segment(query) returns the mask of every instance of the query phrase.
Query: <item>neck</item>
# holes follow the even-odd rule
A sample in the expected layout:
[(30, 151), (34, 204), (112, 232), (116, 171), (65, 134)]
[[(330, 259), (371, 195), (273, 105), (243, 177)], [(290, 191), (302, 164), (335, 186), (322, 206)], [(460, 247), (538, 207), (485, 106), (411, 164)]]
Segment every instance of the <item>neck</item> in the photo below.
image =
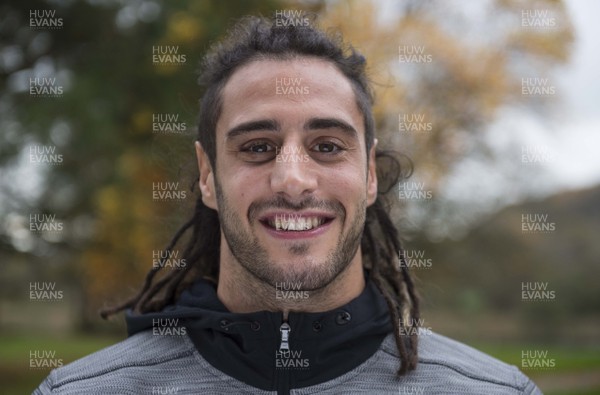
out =
[[(299, 312), (325, 312), (344, 305), (360, 295), (365, 286), (360, 246), (350, 264), (332, 281), (326, 286), (318, 290), (305, 291), (301, 289), (279, 289), (257, 278), (240, 265), (230, 252), (226, 244), (222, 244), (225, 248), (221, 249), (219, 279), (217, 294), (219, 298), (229, 311), (236, 313), (250, 313), (265, 310), (275, 312), (282, 312), (285, 320), (290, 311)], [(301, 292), (300, 297), (294, 298), (285, 297), (290, 294), (299, 295), (295, 292)]]

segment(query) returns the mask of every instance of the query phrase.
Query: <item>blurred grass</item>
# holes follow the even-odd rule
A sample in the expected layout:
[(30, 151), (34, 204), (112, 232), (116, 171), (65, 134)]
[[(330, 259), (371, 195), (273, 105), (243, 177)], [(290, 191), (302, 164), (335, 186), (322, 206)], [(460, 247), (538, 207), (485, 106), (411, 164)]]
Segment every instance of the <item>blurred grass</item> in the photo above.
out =
[[(600, 349), (596, 347), (587, 347), (581, 346), (568, 348), (564, 346), (536, 344), (503, 344), (475, 343), (474, 347), (507, 363), (518, 367), (539, 386), (545, 395), (600, 395)], [(555, 369), (545, 371), (533, 369), (521, 369), (521, 350), (537, 350), (548, 351), (548, 358), (555, 358), (556, 365)]]
[[(521, 363), (521, 351), (534, 349), (539, 350), (548, 351), (548, 357), (556, 359), (556, 367), (551, 372), (558, 372), (579, 370), (583, 369), (600, 368), (600, 348), (568, 348), (554, 345), (550, 346), (543, 345), (521, 344), (496, 345), (486, 344), (475, 344), (476, 348), (505, 362), (520, 367)], [(527, 372), (537, 372), (533, 369), (523, 371)]]
[(30, 394), (47, 377), (51, 369), (33, 369), (29, 367), (29, 352), (35, 350), (45, 350), (56, 351), (56, 358), (61, 358), (64, 365), (115, 343), (123, 339), (117, 336), (69, 334), (60, 337), (37, 333), (35, 334), (1, 334), (0, 339), (0, 381), (3, 385), (2, 395), (17, 395)]
[[(123, 337), (102, 335), (64, 335), (60, 337), (47, 334), (3, 334), (0, 338), (0, 380), (3, 384), (3, 394), (8, 395), (30, 394), (45, 378), (51, 369), (35, 370), (29, 368), (29, 350), (47, 350), (56, 351), (56, 358), (62, 358), (65, 365), (77, 359), (120, 341)], [(549, 371), (525, 371), (542, 389), (546, 395), (585, 395), (600, 394), (600, 383), (590, 377), (600, 377), (600, 353), (598, 349), (581, 347), (577, 348), (523, 344), (510, 344), (504, 345), (481, 343), (475, 345), (476, 348), (510, 364), (520, 366), (521, 350), (528, 349), (536, 349), (547, 350), (550, 357), (556, 359), (556, 369)], [(572, 385), (573, 389), (568, 388)]]
[(549, 391), (543, 392), (547, 395), (599, 395), (600, 393), (600, 388), (595, 388), (597, 389), (585, 390), (561, 391)]

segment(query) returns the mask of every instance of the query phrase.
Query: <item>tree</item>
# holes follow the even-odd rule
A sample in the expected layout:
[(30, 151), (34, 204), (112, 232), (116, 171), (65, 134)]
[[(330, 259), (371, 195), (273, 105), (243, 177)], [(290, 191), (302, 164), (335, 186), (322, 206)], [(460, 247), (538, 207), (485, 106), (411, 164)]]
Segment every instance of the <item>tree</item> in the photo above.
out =
[[(573, 38), (573, 31), (563, 2), (550, 0), (529, 1), (513, 0), (496, 0), (458, 7), (442, 0), (394, 2), (394, 9), (381, 9), (381, 3), (374, 1), (339, 1), (331, 3), (320, 20), (323, 25), (336, 28), (366, 56), (375, 87), (376, 99), (375, 112), (379, 136), (385, 147), (395, 147), (408, 154), (415, 164), (414, 182), (405, 185), (409, 196), (422, 187), (433, 198), (401, 200), (403, 211), (408, 211), (413, 222), (402, 224), (418, 233), (424, 231), (438, 234), (441, 227), (458, 222), (449, 220), (455, 210), (444, 199), (444, 185), (453, 170), (465, 160), (493, 161), (502, 169), (502, 159), (494, 156), (486, 138), (486, 130), (502, 110), (508, 108), (526, 108), (547, 113), (555, 95), (545, 95), (541, 86), (523, 86), (529, 78), (542, 79), (551, 75), (552, 68), (568, 59)], [(446, 229), (442, 234), (448, 235), (451, 231)]]
[[(282, 3), (275, 1), (217, 2), (157, 2), (149, 0), (124, 3), (20, 1), (5, 1), (1, 6), (0, 37), (0, 79), (2, 86), (0, 101), (0, 165), (2, 169), (0, 215), (12, 224), (2, 229), (4, 262), (16, 262), (15, 255), (25, 254), (34, 270), (41, 272), (50, 264), (66, 265), (80, 274), (80, 297), (89, 300), (87, 315), (96, 315), (96, 308), (109, 297), (113, 302), (131, 293), (130, 285), (138, 283), (151, 266), (153, 252), (164, 247), (175, 226), (174, 216), (184, 217), (185, 203), (194, 199), (189, 190), (186, 199), (167, 200), (154, 198), (154, 184), (177, 183), (176, 190), (185, 192), (194, 179), (194, 173), (183, 174), (181, 164), (193, 158), (194, 126), (200, 92), (195, 82), (198, 62), (203, 53), (237, 17), (256, 13), (269, 14)], [(36, 213), (52, 216), (65, 227), (61, 232), (28, 232), (29, 216)], [(40, 157), (38, 164), (30, 161), (30, 151)], [(34, 180), (25, 184), (21, 173)]]

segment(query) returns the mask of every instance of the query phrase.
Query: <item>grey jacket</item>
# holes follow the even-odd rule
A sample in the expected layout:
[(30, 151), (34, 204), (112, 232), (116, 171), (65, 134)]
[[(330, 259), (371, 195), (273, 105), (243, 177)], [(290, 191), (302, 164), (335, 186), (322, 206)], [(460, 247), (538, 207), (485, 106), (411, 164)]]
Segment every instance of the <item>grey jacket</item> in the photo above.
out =
[[(198, 352), (188, 336), (153, 336), (151, 331), (145, 331), (134, 335), (126, 340), (53, 371), (33, 394), (47, 394), (228, 394), (277, 394), (273, 391), (261, 391), (224, 374), (209, 364)], [(310, 387), (292, 389), (290, 393), (295, 395), (308, 394), (338, 395), (347, 394), (462, 394), (484, 395), (507, 394), (541, 394), (540, 390), (514, 366), (510, 366), (465, 345), (434, 333), (429, 332), (419, 338), (419, 363), (417, 369), (402, 377), (396, 375), (399, 364), (399, 355), (392, 336), (387, 336), (376, 353), (357, 368), (330, 381)]]
[(483, 395), (506, 394), (541, 394), (538, 388), (515, 367), (510, 366), (467, 346), (424, 329), (419, 330), (418, 368), (400, 377), (396, 374), (401, 364), (387, 304), (377, 287), (369, 281), (361, 295), (345, 305), (330, 311), (317, 313), (290, 312), (284, 321), (281, 313), (264, 311), (242, 314), (230, 312), (219, 300), (214, 284), (200, 279), (183, 293), (176, 303), (158, 312), (126, 315), (130, 338), (126, 340), (53, 371), (34, 394), (328, 394), (472, 394)]

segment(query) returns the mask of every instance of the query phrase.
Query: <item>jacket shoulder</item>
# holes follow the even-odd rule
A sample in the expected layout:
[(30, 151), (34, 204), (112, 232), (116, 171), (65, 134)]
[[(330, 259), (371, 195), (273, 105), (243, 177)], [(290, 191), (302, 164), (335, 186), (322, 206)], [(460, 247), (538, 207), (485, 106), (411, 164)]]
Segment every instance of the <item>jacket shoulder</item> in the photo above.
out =
[(135, 370), (139, 373), (160, 367), (175, 362), (194, 358), (194, 349), (193, 345), (186, 336), (154, 336), (151, 331), (145, 331), (136, 334), (120, 342), (61, 367), (53, 370), (46, 379), (33, 394), (60, 393), (70, 393), (68, 389), (77, 387), (79, 391), (89, 388), (93, 392), (98, 390), (98, 384), (123, 382), (124, 373), (128, 370)]
[[(407, 380), (414, 379), (419, 383), (423, 378), (431, 383), (436, 383), (440, 390), (460, 386), (475, 391), (485, 389), (487, 394), (541, 394), (541, 392), (530, 379), (526, 376), (515, 366), (507, 364), (491, 356), (464, 344), (433, 332), (422, 330), (419, 339), (418, 351), (419, 351), (417, 369), (413, 372), (408, 373)], [(399, 356), (394, 337), (390, 334), (382, 344), (381, 349), (387, 353)]]

